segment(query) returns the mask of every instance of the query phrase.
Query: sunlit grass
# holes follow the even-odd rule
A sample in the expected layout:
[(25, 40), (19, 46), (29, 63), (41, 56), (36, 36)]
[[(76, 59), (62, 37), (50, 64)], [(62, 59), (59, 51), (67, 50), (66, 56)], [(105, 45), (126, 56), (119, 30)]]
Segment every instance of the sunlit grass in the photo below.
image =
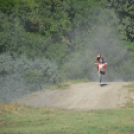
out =
[(123, 88), (128, 88), (128, 91), (133, 92), (134, 92), (134, 82), (131, 83), (123, 86), (125, 87)]
[(114, 133), (118, 134), (123, 133), (134, 133), (134, 109), (126, 109), (104, 110), (94, 110), (86, 112), (85, 112), (64, 111), (53, 109), (40, 108), (26, 105), (25, 105), (14, 103), (9, 104), (1, 103), (0, 106), (0, 134), (31, 134), (40, 134), (38, 133), (45, 134), (95, 134), (100, 134)]
[(52, 89), (65, 89), (69, 88), (71, 84), (73, 84), (85, 82), (89, 82), (89, 80), (85, 78), (86, 79), (81, 79), (71, 80), (64, 82), (58, 83), (55, 85), (49, 88)]
[(123, 108), (134, 108), (134, 100), (133, 96), (134, 90), (134, 82), (132, 82), (126, 85), (124, 85), (122, 89), (124, 89), (124, 88), (128, 90), (128, 98), (127, 96), (128, 101)]

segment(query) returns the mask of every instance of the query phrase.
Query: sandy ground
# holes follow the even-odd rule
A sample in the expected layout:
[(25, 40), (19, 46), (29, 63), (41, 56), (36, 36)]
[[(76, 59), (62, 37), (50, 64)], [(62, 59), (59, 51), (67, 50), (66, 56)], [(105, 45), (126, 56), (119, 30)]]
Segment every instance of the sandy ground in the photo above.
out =
[(31, 95), (26, 97), (19, 100), (18, 101), (19, 103), (23, 103), (41, 107), (46, 107), (62, 109), (66, 110), (85, 111), (91, 110), (94, 109), (110, 109), (117, 108), (124, 105), (125, 102), (126, 104), (127, 99), (128, 91), (123, 88), (123, 86), (128, 84), (129, 83), (121, 82), (108, 82), (100, 84), (96, 82), (85, 82), (87, 83), (72, 84), (68, 89), (60, 90), (48, 90), (37, 92)]

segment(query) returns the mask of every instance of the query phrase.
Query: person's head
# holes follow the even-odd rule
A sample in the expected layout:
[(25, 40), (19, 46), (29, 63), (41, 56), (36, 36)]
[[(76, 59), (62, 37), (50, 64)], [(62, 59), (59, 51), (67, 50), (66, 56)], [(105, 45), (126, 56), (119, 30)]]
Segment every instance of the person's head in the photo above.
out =
[(97, 57), (97, 59), (100, 59), (101, 58), (101, 54), (98, 54)]

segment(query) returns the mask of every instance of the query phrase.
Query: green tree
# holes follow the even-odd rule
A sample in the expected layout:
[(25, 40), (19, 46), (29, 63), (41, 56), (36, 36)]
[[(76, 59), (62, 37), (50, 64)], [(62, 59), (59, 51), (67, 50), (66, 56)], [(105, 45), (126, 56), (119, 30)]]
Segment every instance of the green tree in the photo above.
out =
[(125, 40), (128, 40), (133, 42), (134, 40), (134, 7), (133, 9), (134, 5), (134, 4), (132, 0), (109, 0), (109, 6), (114, 9), (118, 16), (120, 20), (119, 23), (118, 27), (117, 27), (121, 34), (122, 34), (126, 37)]
[(18, 4), (17, 0), (3, 0), (5, 1), (1, 0), (0, 1), (0, 11), (2, 11), (4, 13), (8, 14), (8, 15), (12, 13), (12, 9), (17, 6), (17, 2)]

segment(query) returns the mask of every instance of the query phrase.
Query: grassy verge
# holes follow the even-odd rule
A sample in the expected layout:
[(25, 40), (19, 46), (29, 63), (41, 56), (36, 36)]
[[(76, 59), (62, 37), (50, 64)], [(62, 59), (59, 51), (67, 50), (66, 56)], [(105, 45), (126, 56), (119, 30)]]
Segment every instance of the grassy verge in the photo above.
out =
[(134, 109), (127, 109), (105, 110), (94, 110), (87, 112), (77, 112), (63, 111), (59, 110), (42, 108), (34, 107), (26, 105), (22, 105), (14, 103), (8, 104), (0, 103), (0, 134), (91, 134), (112, 134), (114, 133), (119, 134), (134, 133)]
[(122, 87), (128, 90), (128, 98), (127, 96), (128, 101), (125, 105), (124, 108), (134, 108), (134, 82), (131, 83), (124, 86)]
[(131, 83), (126, 85), (125, 84), (124, 88), (128, 88), (128, 91), (133, 92), (134, 92), (134, 82)]
[(78, 79), (74, 80), (70, 80), (66, 82), (57, 83), (57, 84), (49, 88), (52, 89), (65, 89), (69, 88), (71, 84), (73, 84), (85, 82), (89, 82), (89, 80), (87, 79)]

